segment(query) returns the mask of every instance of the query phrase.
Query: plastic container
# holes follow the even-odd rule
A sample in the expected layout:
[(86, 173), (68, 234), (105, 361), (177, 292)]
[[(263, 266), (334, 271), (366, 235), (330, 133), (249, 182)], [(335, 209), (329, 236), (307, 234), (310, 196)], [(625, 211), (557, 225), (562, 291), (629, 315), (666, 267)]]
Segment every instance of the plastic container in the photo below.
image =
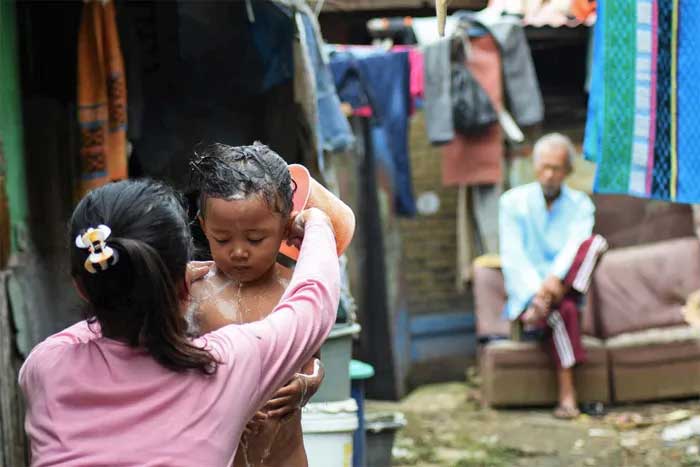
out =
[(353, 398), (337, 402), (309, 403), (302, 410), (302, 426), (304, 446), (307, 454), (309, 467), (351, 467), (353, 451), (353, 434), (358, 425), (357, 410), (357, 404)]
[(383, 413), (365, 414), (365, 419), (367, 462), (367, 467), (392, 466), (392, 451), (396, 433), (400, 429), (406, 426), (406, 420), (403, 414), (399, 412)]
[[(338, 257), (344, 252), (352, 240), (355, 227), (355, 217), (351, 208), (331, 192), (311, 177), (308, 171), (304, 166), (297, 164), (290, 164), (288, 167), (293, 181), (296, 187), (293, 198), (293, 211), (300, 211), (306, 208), (316, 207), (322, 210), (329, 216), (335, 232)], [(279, 252), (294, 260), (298, 260), (299, 249), (288, 245), (283, 240)]]
[(331, 331), (330, 335), (321, 348), (321, 358), (325, 371), (325, 377), (317, 392), (310, 400), (314, 403), (323, 402), (342, 401), (350, 398), (350, 382), (349, 369), (352, 351), (352, 338), (359, 333), (361, 328), (358, 324), (336, 324)]

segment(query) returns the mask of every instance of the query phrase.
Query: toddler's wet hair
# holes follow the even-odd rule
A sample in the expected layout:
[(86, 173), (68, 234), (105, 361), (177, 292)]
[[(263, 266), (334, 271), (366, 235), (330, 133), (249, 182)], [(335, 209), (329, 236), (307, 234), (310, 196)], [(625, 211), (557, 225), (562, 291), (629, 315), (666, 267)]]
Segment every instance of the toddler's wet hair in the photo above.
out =
[(293, 191), (291, 179), (286, 162), (278, 154), (262, 143), (256, 142), (249, 146), (231, 146), (219, 143), (213, 144), (196, 151), (190, 165), (193, 188), (199, 191), (199, 207), (201, 215), (205, 216), (206, 198), (217, 198), (229, 200), (242, 199), (256, 195), (261, 196), (272, 210), (288, 217), (292, 210), (292, 201)]

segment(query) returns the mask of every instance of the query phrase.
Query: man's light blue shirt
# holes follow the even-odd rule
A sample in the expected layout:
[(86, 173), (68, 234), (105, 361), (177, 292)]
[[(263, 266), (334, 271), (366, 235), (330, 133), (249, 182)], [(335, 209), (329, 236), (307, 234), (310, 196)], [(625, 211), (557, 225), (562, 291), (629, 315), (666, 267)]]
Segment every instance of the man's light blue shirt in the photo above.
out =
[(501, 262), (508, 298), (504, 312), (506, 318), (512, 320), (517, 318), (540, 288), (542, 283), (548, 276), (553, 275), (563, 279), (571, 266), (580, 244), (591, 235), (594, 223), (595, 208), (589, 197), (585, 193), (563, 186), (559, 196), (548, 211), (540, 184), (536, 182), (514, 188), (503, 194), (499, 204), (499, 237)]

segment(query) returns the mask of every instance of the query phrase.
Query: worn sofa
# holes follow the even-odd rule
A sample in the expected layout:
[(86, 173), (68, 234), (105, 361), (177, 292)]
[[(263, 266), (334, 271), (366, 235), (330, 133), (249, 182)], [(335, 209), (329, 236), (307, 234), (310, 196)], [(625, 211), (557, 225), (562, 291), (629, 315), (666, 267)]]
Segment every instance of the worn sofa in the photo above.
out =
[[(700, 288), (700, 242), (695, 233), (692, 210), (689, 206), (650, 201), (620, 196), (593, 196), (597, 209), (595, 231), (606, 237), (611, 248), (602, 258), (594, 275), (582, 314), (583, 341), (589, 360), (574, 370), (579, 399), (583, 402), (629, 402), (700, 395), (700, 333), (685, 324), (680, 310), (689, 293)], [(506, 298), (502, 274), (499, 268), (475, 266), (473, 282), (479, 362), (484, 402), (494, 406), (537, 405), (555, 404), (557, 397), (556, 375), (549, 357), (537, 342), (517, 342), (510, 340), (510, 325), (501, 315)]]

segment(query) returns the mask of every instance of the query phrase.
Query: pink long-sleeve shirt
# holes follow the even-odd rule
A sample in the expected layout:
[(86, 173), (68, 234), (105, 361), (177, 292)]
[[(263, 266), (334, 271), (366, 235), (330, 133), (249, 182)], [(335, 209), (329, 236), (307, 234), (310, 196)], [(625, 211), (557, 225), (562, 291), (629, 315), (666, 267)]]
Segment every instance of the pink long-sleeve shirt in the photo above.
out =
[(208, 467), (229, 466), (243, 430), (252, 416), (320, 347), (334, 323), (339, 299), (339, 270), (334, 237), (328, 225), (312, 218), (307, 222), (300, 256), (290, 284), (275, 311), (261, 321), (243, 325), (229, 325), (196, 339), (195, 343), (206, 345), (223, 363), (211, 377), (195, 371), (176, 373), (161, 366), (142, 348), (133, 348), (93, 332), (84, 320), (48, 338), (34, 348), (20, 370), (19, 380), (27, 405), (25, 427), (31, 443), (32, 466), (109, 467), (128, 466)]

